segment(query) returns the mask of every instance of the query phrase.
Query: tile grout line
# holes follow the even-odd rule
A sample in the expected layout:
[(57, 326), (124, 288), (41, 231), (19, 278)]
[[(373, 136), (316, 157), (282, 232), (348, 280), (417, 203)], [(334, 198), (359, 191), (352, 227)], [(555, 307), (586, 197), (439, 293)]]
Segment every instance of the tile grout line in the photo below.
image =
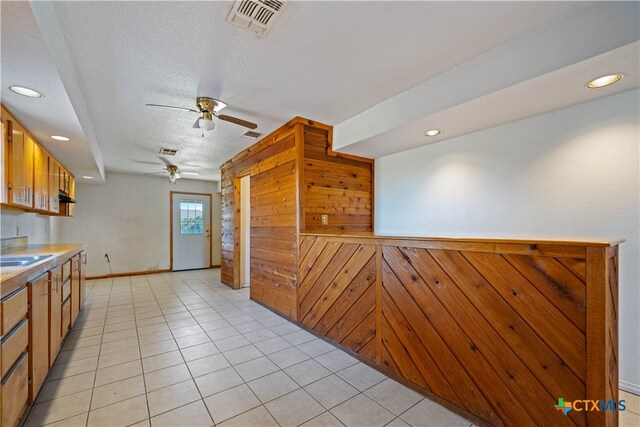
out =
[[(98, 369), (102, 347), (102, 335), (101, 338), (98, 351), (98, 358), (96, 364), (96, 370), (95, 370), (93, 386), (91, 390), (91, 394), (90, 398), (89, 405), (87, 412), (87, 418), (84, 426), (88, 426), (90, 416), (91, 412), (91, 408), (93, 401), (93, 395), (96, 385)], [(107, 309), (105, 312), (105, 322), (103, 325), (103, 336), (104, 334), (104, 329), (106, 326), (106, 318), (108, 313), (108, 309), (109, 303), (111, 299), (111, 294), (113, 286), (113, 279), (111, 282), (109, 289), (109, 297), (107, 305)]]

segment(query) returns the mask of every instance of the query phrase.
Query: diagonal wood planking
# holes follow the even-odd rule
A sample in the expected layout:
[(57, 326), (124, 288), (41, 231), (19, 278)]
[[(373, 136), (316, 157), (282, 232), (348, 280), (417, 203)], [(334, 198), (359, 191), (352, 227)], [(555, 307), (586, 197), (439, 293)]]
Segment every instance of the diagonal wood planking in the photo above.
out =
[(325, 239), (317, 237), (302, 237), (300, 244), (300, 263), (298, 297), (299, 305), (298, 318), (303, 324), (362, 356), (371, 360), (375, 360), (376, 338), (376, 290), (375, 286), (376, 278), (375, 246), (333, 242), (328, 243)]
[[(408, 356), (433, 392), (454, 403), (453, 398), (434, 387), (446, 388), (443, 381), (454, 391), (475, 386), (485, 399), (467, 399), (461, 406), (496, 425), (486, 412), (494, 412), (505, 422), (516, 420), (554, 425), (585, 425), (584, 413), (571, 411), (568, 418), (557, 411), (549, 411), (549, 405), (561, 396), (569, 400), (585, 397), (584, 372), (584, 346), (574, 354), (572, 349), (558, 343), (564, 334), (548, 334), (558, 317), (556, 306), (547, 297), (553, 298), (559, 295), (555, 288), (569, 288), (576, 285), (576, 277), (559, 263), (553, 263), (554, 268), (536, 269), (530, 279), (540, 281), (540, 274), (546, 274), (546, 282), (553, 281), (555, 286), (545, 289), (546, 294), (532, 296), (536, 288), (531, 285), (525, 286), (527, 278), (502, 255), (493, 254), (384, 246), (383, 251), (383, 313), (389, 324), (407, 322), (406, 327), (382, 328), (383, 343), (395, 341), (403, 342), (403, 349), (391, 347), (385, 349), (400, 371)], [(468, 377), (457, 378), (447, 375), (434, 384), (433, 374), (428, 368), (442, 370), (443, 363), (434, 362), (421, 371), (419, 352), (411, 348), (421, 344), (436, 353), (433, 343), (442, 340), (453, 356), (448, 359), (450, 364), (467, 373)], [(483, 401), (489, 404), (483, 413), (467, 405)], [(513, 302), (519, 298), (525, 299), (535, 310), (522, 310), (522, 302)], [(585, 337), (565, 316), (561, 325), (574, 327), (578, 336)], [(402, 335), (402, 328), (416, 333), (414, 339)], [(504, 405), (510, 401), (519, 400), (519, 405)], [(432, 335), (418, 333), (433, 328)], [(394, 310), (390, 299), (403, 310)], [(388, 334), (396, 334), (394, 339), (388, 340)], [(543, 331), (548, 335), (538, 335), (537, 331)], [(575, 362), (573, 366), (568, 365), (567, 360)], [(560, 353), (564, 349), (571, 354)], [(440, 349), (437, 354), (446, 354)]]

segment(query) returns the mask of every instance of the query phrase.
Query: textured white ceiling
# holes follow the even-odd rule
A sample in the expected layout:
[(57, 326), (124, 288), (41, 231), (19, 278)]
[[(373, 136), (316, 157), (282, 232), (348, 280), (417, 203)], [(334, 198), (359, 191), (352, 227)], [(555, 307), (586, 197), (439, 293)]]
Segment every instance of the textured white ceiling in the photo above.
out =
[(213, 96), (230, 105), (224, 112), (259, 123), (258, 131), (267, 134), (297, 114), (330, 124), (336, 124), (388, 98), (526, 33), (584, 7), (584, 2), (290, 2), (268, 36), (264, 40), (225, 22), (232, 5), (228, 2), (58, 2), (51, 6), (61, 34), (53, 34), (50, 27), (44, 37), (62, 36), (74, 73), (60, 71), (63, 82), (73, 79), (77, 85), (108, 170), (134, 172), (152, 172), (161, 167), (140, 163), (157, 161), (159, 147), (165, 146), (182, 150), (174, 163), (198, 169), (204, 179), (218, 179), (219, 165), (254, 142), (240, 137), (245, 129), (228, 123), (218, 123), (216, 129), (203, 138), (191, 127), (196, 117), (190, 113), (144, 107), (144, 103), (162, 103), (192, 107), (196, 96)]

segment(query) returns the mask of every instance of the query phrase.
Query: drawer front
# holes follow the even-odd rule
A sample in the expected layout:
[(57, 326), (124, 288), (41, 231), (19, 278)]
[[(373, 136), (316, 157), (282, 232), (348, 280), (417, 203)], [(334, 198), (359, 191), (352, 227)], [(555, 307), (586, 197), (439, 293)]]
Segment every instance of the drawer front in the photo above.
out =
[(62, 299), (63, 301), (67, 299), (69, 297), (71, 290), (71, 282), (69, 279), (67, 282), (62, 285)]
[(2, 395), (2, 427), (15, 427), (18, 423), (25, 407), (28, 401), (28, 354), (24, 352), (6, 377), (3, 378), (2, 384), (0, 392)]
[(71, 272), (71, 260), (69, 260), (62, 264), (62, 276), (61, 281), (63, 282), (70, 278)]
[(2, 350), (1, 363), (1, 376), (3, 379), (9, 370), (23, 352), (27, 351), (29, 334), (28, 336), (28, 320), (25, 319), (21, 322), (12, 330), (8, 334), (4, 336), (0, 345)]
[(14, 292), (2, 299), (1, 306), (1, 313), (0, 335), (3, 336), (13, 329), (26, 315), (28, 308), (28, 302), (27, 287), (25, 286)]

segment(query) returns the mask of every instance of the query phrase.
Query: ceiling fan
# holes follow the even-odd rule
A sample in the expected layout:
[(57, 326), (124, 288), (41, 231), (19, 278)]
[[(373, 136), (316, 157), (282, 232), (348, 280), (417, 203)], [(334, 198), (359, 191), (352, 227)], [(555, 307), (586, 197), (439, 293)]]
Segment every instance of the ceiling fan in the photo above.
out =
[(165, 105), (157, 104), (146, 104), (146, 106), (168, 108), (170, 109), (183, 110), (199, 114), (202, 116), (197, 119), (193, 127), (194, 128), (202, 130), (202, 135), (204, 138), (204, 132), (214, 130), (215, 124), (212, 117), (252, 129), (257, 128), (257, 124), (232, 116), (221, 114), (218, 113), (228, 105), (218, 100), (208, 97), (198, 97), (196, 100), (196, 109)]
[(178, 166), (171, 164), (167, 163), (164, 167), (165, 170), (163, 172), (149, 173), (144, 174), (147, 175), (153, 175), (168, 174), (170, 183), (175, 183), (176, 180), (181, 178), (183, 174), (184, 175), (199, 175), (199, 173), (191, 171), (184, 171), (180, 170)]

